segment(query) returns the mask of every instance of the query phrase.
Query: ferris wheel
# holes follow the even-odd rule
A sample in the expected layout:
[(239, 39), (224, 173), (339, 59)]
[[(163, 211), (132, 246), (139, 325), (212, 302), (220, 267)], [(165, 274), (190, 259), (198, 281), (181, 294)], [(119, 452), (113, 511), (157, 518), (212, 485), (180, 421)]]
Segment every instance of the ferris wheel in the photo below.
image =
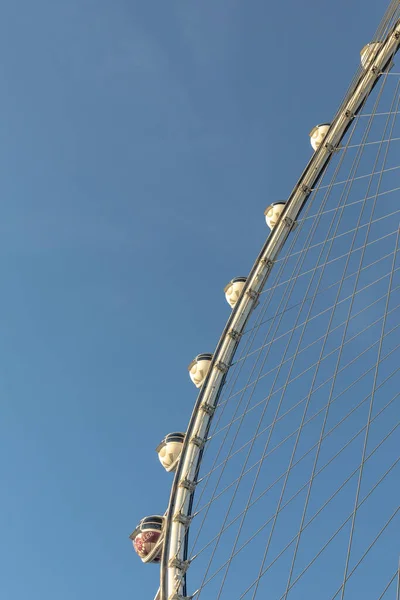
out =
[(268, 236), (248, 276), (233, 277), (224, 290), (231, 312), (213, 353), (200, 353), (189, 365), (189, 375), (199, 392), (186, 432), (168, 433), (156, 449), (163, 468), (174, 474), (166, 512), (143, 518), (130, 537), (142, 562), (160, 564), (160, 579), (156, 600), (233, 600), (267, 598), (273, 600), (400, 599), (400, 255), (400, 121), (400, 65), (396, 66), (396, 53), (400, 45), (400, 8), (398, 0), (392, 1), (372, 41), (362, 47), (360, 65), (336, 114), (309, 132), (313, 154), (288, 199), (274, 201), (264, 210)]

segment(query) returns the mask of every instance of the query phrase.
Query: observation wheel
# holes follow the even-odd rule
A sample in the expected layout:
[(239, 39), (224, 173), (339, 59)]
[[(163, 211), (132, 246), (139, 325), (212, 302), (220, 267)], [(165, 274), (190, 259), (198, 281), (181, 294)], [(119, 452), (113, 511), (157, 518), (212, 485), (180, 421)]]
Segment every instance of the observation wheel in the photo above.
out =
[(273, 600), (400, 599), (399, 557), (400, 553), (400, 240), (400, 63), (395, 57), (400, 45), (400, 2), (392, 1), (373, 39), (361, 51), (360, 66), (335, 116), (311, 129), (310, 138), (314, 153), (287, 200), (274, 199), (264, 211), (270, 233), (249, 274), (231, 279), (224, 291), (232, 311), (213, 354), (201, 353), (189, 364), (189, 374), (199, 393), (186, 431), (167, 434), (156, 449), (163, 467), (174, 474), (167, 511), (141, 520), (131, 536), (135, 549), (144, 562), (160, 563), (159, 600), (233, 600), (267, 598)]

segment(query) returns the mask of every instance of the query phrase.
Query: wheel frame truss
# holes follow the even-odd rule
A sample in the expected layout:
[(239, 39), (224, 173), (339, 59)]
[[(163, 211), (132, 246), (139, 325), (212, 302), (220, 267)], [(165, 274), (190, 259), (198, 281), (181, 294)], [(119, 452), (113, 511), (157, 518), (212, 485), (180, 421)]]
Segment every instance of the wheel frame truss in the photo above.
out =
[(354, 119), (377, 83), (382, 73), (391, 66), (392, 58), (400, 47), (400, 21), (399, 19), (386, 36), (372, 64), (365, 70), (361, 70), (353, 85), (348, 92), (334, 119), (323, 143), (311, 158), (289, 197), (281, 217), (264, 244), (249, 274), (242, 294), (228, 319), (213, 356), (208, 374), (199, 393), (191, 416), (171, 489), (170, 498), (165, 519), (163, 548), (160, 569), (160, 588), (156, 596), (157, 600), (189, 600), (190, 596), (186, 596), (186, 573), (190, 565), (187, 557), (189, 529), (194, 495), (205, 443), (214, 413), (230, 366), (250, 315), (258, 303), (259, 296), (264, 287), (275, 262), (308, 198)]

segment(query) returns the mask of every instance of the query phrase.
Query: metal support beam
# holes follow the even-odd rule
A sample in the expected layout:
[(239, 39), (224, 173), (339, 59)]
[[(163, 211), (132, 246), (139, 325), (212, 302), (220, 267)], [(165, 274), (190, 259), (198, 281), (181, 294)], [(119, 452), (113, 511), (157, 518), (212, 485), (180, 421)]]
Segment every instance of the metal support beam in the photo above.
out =
[(400, 23), (398, 21), (383, 41), (371, 68), (361, 72), (357, 80), (348, 93), (333, 121), (326, 137), (325, 143), (315, 152), (293, 190), (287, 202), (281, 217), (265, 243), (245, 283), (244, 292), (231, 313), (213, 356), (210, 369), (197, 399), (189, 424), (171, 491), (170, 499), (165, 522), (165, 533), (160, 576), (160, 600), (187, 600), (184, 562), (187, 556), (187, 527), (176, 516), (176, 510), (190, 518), (193, 495), (196, 485), (196, 480), (202, 456), (202, 449), (196, 443), (191, 443), (193, 434), (202, 438), (206, 437), (225, 378), (226, 373), (219, 370), (220, 363), (230, 364), (249, 317), (267, 280), (273, 264), (284, 245), (293, 225), (296, 221), (310, 194), (344, 136), (350, 124), (371, 92), (382, 72), (391, 62), (393, 56), (398, 49), (400, 41)]

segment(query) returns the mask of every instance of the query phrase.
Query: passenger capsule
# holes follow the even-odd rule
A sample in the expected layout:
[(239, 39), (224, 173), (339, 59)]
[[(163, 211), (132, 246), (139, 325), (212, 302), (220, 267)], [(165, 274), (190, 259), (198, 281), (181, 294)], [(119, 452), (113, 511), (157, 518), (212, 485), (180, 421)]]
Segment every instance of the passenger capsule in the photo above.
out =
[(272, 230), (275, 226), (279, 219), (283, 211), (285, 206), (285, 202), (279, 201), (272, 204), (268, 206), (264, 212), (265, 217), (268, 227)]
[(330, 128), (330, 123), (325, 123), (316, 126), (311, 130), (310, 134), (310, 140), (312, 147), (315, 151), (317, 150), (324, 140)]
[(246, 277), (236, 277), (230, 281), (228, 285), (224, 287), (225, 296), (227, 301), (232, 308), (235, 306), (243, 290), (246, 281)]
[(156, 515), (143, 518), (130, 536), (134, 549), (144, 563), (157, 563), (161, 561), (162, 543), (162, 535), (163, 531), (164, 517)]
[(360, 53), (361, 59), (361, 64), (364, 69), (366, 69), (370, 67), (378, 52), (382, 42), (374, 42), (368, 44), (363, 47)]
[(156, 449), (160, 462), (167, 472), (171, 472), (175, 470), (181, 453), (183, 443), (186, 435), (182, 432), (168, 433)]
[(190, 364), (188, 368), (191, 379), (198, 389), (201, 387), (206, 377), (210, 367), (210, 363), (212, 359), (213, 355), (206, 353), (204, 354), (199, 354)]

